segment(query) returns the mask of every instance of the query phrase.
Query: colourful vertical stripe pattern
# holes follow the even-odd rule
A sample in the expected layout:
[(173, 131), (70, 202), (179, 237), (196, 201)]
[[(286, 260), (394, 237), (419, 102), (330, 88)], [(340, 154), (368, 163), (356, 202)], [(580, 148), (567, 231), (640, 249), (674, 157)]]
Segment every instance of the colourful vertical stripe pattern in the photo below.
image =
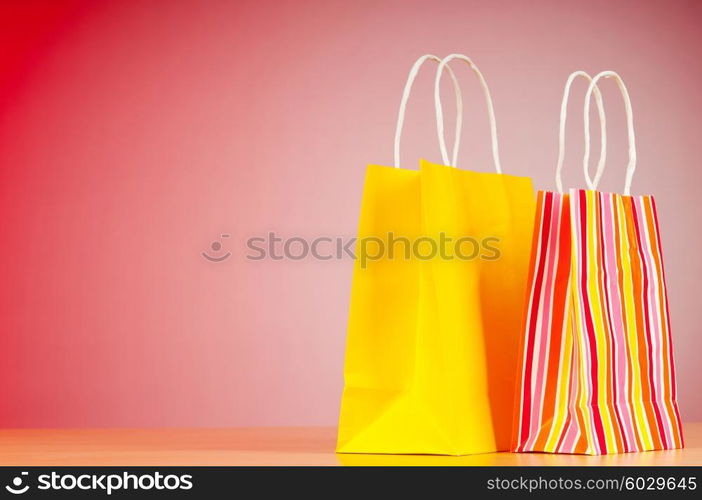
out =
[(568, 195), (539, 191), (524, 325), (525, 333), (520, 355), (522, 366), (517, 394), (513, 443), (516, 452), (582, 453), (591, 455), (681, 448), (683, 444), (676, 392), (675, 375), (663, 261), (655, 202), (651, 196), (628, 196), (573, 189)]

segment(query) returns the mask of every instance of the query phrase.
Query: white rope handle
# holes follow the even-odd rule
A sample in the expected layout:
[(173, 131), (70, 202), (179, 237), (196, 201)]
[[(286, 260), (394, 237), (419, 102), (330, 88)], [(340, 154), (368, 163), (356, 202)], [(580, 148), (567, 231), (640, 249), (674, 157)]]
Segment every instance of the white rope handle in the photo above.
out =
[[(406, 108), (410, 93), (415, 79), (421, 67), (426, 61), (432, 60), (440, 64), (441, 58), (431, 54), (426, 54), (417, 59), (410, 70), (402, 95), (396, 127), (394, 143), (394, 166), (400, 169), (400, 144), (405, 115)], [(454, 164), (457, 160), (462, 126), (463, 107), (462, 96), (459, 83), (453, 71), (448, 67), (449, 73), (452, 79), (455, 91), (456, 107), (456, 114), (455, 137), (453, 151), (453, 158)], [(443, 131), (441, 137), (443, 140)]]
[(604, 170), (604, 163), (597, 171), (593, 182), (590, 177), (588, 168), (590, 151), (589, 142), (589, 112), (590, 102), (593, 90), (596, 86), (599, 79), (604, 78), (614, 78), (617, 83), (624, 102), (627, 122), (627, 129), (629, 148), (629, 157), (626, 171), (624, 195), (630, 195), (630, 190), (634, 172), (636, 168), (636, 149), (632, 107), (630, 97), (627, 88), (622, 79), (616, 72), (607, 70), (599, 73), (592, 80), (588, 88), (585, 98), (584, 116), (585, 138), (585, 152), (583, 160), (583, 167), (586, 179), (589, 189), (596, 190)]
[(502, 173), (499, 155), (497, 136), (496, 123), (493, 104), (489, 89), (486, 80), (476, 65), (466, 55), (460, 54), (451, 54), (442, 60), (437, 71), (434, 90), (437, 125), (437, 132), (440, 144), (442, 157), (445, 164), (456, 166), (456, 161), (455, 157), (453, 163), (449, 163), (444, 136), (444, 132), (443, 111), (440, 96), (440, 81), (443, 70), (452, 59), (460, 59), (468, 64), (477, 77), (483, 90), (485, 96), (488, 112), (491, 131), (492, 151), (496, 172)]
[[(590, 83), (594, 79), (587, 73), (581, 70), (579, 70), (570, 74), (566, 82), (560, 109), (559, 132), (558, 157), (555, 177), (557, 188), (559, 193), (563, 193), (562, 177), (561, 176), (564, 161), (565, 151), (565, 133), (567, 117), (567, 108), (571, 86), (574, 80), (578, 77), (586, 78)], [(598, 171), (603, 168), (606, 158), (606, 119), (602, 97), (599, 89), (595, 84), (594, 89), (601, 129), (601, 146), (600, 157), (598, 163)], [(588, 148), (589, 146), (589, 135), (588, 137)]]

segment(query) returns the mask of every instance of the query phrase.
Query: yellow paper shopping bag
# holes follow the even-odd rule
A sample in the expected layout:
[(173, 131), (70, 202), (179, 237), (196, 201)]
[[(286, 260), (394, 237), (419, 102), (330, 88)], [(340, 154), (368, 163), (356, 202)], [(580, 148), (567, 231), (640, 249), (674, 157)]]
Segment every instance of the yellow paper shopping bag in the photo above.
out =
[[(443, 161), (449, 163), (444, 141), (439, 86), (442, 71), (453, 58), (467, 62), (483, 84), (490, 118), (496, 173), (477, 173), (421, 161), (419, 172), (372, 165), (366, 171), (358, 234), (357, 258), (353, 277), (345, 368), (345, 386), (342, 400), (337, 451), (345, 453), (420, 453), (457, 455), (495, 451), (509, 448), (519, 339), (535, 199), (530, 179), (501, 174), (493, 109), (489, 91), (479, 70), (466, 56), (452, 54), (440, 63), (435, 82), (437, 121)], [(416, 72), (416, 65), (409, 77), (398, 123), (399, 131), (407, 93)], [(453, 162), (455, 166), (458, 146), (455, 142)]]

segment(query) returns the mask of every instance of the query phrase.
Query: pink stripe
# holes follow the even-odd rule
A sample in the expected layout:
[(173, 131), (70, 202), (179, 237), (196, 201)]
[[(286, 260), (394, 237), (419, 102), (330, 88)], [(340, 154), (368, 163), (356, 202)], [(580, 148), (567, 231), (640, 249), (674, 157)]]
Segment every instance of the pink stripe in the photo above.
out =
[[(569, 394), (568, 417), (569, 423), (565, 431), (565, 436), (562, 444), (559, 450), (562, 453), (574, 453), (579, 435), (579, 426), (577, 418), (577, 412), (576, 405), (578, 394), (578, 374), (579, 366), (577, 352), (577, 348), (574, 344), (571, 353), (571, 362)], [(568, 328), (573, 328), (573, 321)]]

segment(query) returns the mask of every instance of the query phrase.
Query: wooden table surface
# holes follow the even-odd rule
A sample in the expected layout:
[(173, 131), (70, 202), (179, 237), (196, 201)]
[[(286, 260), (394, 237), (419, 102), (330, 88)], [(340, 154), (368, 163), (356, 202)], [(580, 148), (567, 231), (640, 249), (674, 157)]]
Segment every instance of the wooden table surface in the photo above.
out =
[(493, 465), (660, 465), (702, 465), (702, 423), (689, 423), (684, 425), (686, 448), (681, 450), (634, 453), (594, 457), (571, 455), (497, 453), (457, 457), (418, 455), (342, 455), (334, 453), (336, 429), (327, 427), (196, 429), (8, 429), (0, 430), (0, 465), (45, 466), (72, 465), (98, 466), (103, 465), (145, 466), (168, 465), (194, 466), (199, 465)]

